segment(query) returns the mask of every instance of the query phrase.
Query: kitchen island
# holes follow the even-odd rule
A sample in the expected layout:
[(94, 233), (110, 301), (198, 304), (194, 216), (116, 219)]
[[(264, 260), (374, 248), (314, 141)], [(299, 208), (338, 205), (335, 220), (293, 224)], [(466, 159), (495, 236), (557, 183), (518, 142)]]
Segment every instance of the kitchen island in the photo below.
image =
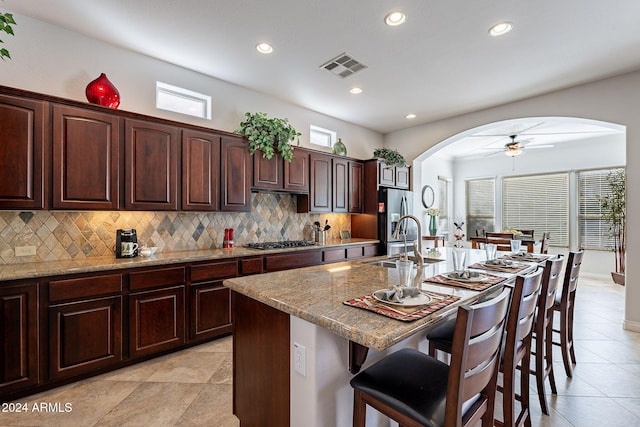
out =
[[(232, 308), (234, 319), (234, 412), (241, 421), (241, 426), (268, 425), (318, 427), (351, 425), (353, 392), (349, 384), (354, 372), (373, 363), (385, 355), (402, 347), (411, 347), (426, 351), (425, 333), (462, 303), (471, 303), (488, 293), (497, 291), (495, 286), (481, 292), (421, 282), (422, 289), (460, 297), (459, 301), (416, 321), (406, 322), (392, 319), (370, 311), (345, 305), (344, 301), (370, 294), (376, 290), (390, 288), (399, 281), (396, 269), (371, 264), (380, 258), (368, 259), (225, 280), (224, 285), (232, 289)], [(442, 248), (438, 259), (431, 260), (423, 269), (422, 279), (453, 270), (449, 261), (450, 248)], [(468, 264), (485, 260), (485, 251), (468, 250)], [(371, 426), (383, 422), (378, 413), (366, 418)]]

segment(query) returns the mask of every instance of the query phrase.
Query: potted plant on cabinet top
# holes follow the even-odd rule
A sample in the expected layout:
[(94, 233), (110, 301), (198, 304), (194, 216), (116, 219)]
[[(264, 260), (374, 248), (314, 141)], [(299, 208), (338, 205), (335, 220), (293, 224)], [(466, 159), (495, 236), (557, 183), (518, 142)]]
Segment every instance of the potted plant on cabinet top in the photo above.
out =
[(609, 185), (610, 193), (605, 196), (600, 198), (600, 205), (603, 219), (609, 224), (609, 229), (613, 242), (616, 261), (616, 271), (611, 273), (615, 283), (624, 285), (625, 281), (625, 272), (626, 250), (625, 240), (626, 216), (626, 179), (625, 172), (622, 168), (621, 170), (611, 172), (607, 177), (607, 181)]
[[(13, 29), (11, 25), (17, 25), (11, 13), (4, 13), (0, 12), (0, 32), (4, 32), (10, 35), (14, 35)], [(11, 58), (9, 51), (5, 48), (0, 48), (0, 57), (3, 61), (5, 58)], [(0, 43), (4, 43), (1, 39)]]
[(374, 150), (373, 156), (382, 160), (388, 166), (397, 166), (402, 167), (406, 166), (406, 161), (404, 157), (395, 149), (383, 148), (379, 148)]
[(268, 118), (266, 113), (251, 113), (247, 112), (245, 115), (245, 120), (240, 123), (240, 129), (236, 133), (246, 136), (249, 142), (249, 151), (252, 156), (257, 149), (261, 151), (264, 158), (271, 159), (277, 149), (284, 159), (290, 162), (293, 156), (293, 148), (290, 142), (296, 139), (299, 146), (299, 139), (297, 139), (301, 134), (288, 122), (288, 119), (274, 118)]

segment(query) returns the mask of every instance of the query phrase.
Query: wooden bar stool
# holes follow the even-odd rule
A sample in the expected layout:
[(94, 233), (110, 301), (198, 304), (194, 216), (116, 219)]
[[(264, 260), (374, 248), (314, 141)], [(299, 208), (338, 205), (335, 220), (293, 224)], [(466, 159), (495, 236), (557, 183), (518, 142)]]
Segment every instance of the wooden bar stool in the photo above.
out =
[[(497, 390), (503, 393), (503, 421), (494, 420), (495, 426), (513, 426), (530, 425), (529, 392), (529, 374), (520, 375), (520, 394), (516, 394), (515, 380), (518, 367), (524, 373), (529, 373), (531, 354), (531, 345), (536, 308), (538, 303), (543, 269), (539, 268), (536, 272), (523, 276), (517, 277), (509, 310), (499, 371), (503, 373), (502, 386), (498, 385)], [(427, 336), (429, 340), (429, 354), (435, 358), (438, 350), (451, 353), (451, 331), (449, 321), (440, 328), (436, 328)], [(521, 410), (516, 414), (516, 400), (521, 402)]]
[(495, 298), (472, 307), (462, 306), (458, 308), (452, 343), (453, 352), (450, 366), (414, 349), (402, 349), (384, 358), (355, 376), (351, 381), (354, 393), (353, 427), (364, 427), (366, 422), (366, 405), (370, 406), (404, 426), (471, 426), (481, 420), (484, 427), (493, 426), (494, 402), (501, 343), (510, 299), (511, 289), (507, 287)]
[(561, 274), (563, 259), (563, 255), (558, 255), (556, 258), (547, 260), (543, 272), (541, 291), (537, 307), (536, 320), (534, 327), (534, 335), (532, 347), (532, 352), (535, 356), (534, 369), (529, 372), (535, 376), (539, 400), (543, 414), (549, 415), (549, 407), (546, 396), (546, 391), (544, 385), (546, 378), (548, 377), (553, 395), (557, 393), (553, 368), (552, 349), (553, 306), (555, 302), (556, 293), (561, 280)]
[(576, 290), (584, 251), (581, 250), (576, 252), (570, 252), (568, 256), (563, 285), (561, 293), (557, 294), (554, 304), (552, 308), (553, 313), (558, 312), (560, 316), (560, 324), (559, 329), (553, 329), (553, 332), (559, 334), (559, 341), (552, 341), (553, 345), (560, 346), (566, 374), (568, 377), (572, 377), (572, 364), (576, 363), (573, 338), (573, 319)]

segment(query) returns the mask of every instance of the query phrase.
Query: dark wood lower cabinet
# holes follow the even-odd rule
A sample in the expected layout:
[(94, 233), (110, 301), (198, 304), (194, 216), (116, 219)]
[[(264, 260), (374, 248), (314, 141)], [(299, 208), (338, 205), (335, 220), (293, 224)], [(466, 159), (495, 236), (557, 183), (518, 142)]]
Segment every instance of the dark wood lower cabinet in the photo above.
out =
[(147, 356), (181, 346), (185, 341), (185, 306), (184, 301), (185, 285), (137, 293), (129, 295), (129, 349), (131, 358)]
[(231, 332), (232, 326), (231, 321), (230, 298), (230, 290), (223, 286), (222, 282), (207, 283), (191, 285), (191, 305), (190, 309), (191, 317), (191, 325), (190, 338), (192, 341), (197, 340), (203, 340)]
[(39, 288), (37, 283), (28, 283), (0, 287), (0, 340), (2, 347), (2, 354), (0, 368), (0, 401), (5, 401), (4, 396), (10, 392), (35, 386), (39, 383), (38, 360), (38, 294)]
[(91, 372), (117, 364), (122, 361), (122, 296), (110, 297), (84, 301), (53, 305), (49, 307), (49, 329), (50, 333), (49, 348), (49, 379), (59, 379)]

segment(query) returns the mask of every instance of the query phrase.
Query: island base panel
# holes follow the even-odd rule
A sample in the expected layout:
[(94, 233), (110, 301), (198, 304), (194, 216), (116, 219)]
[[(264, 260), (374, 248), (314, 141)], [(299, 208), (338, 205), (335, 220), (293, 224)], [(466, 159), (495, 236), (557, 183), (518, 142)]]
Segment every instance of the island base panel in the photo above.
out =
[(233, 335), (233, 412), (239, 419), (242, 427), (263, 426), (268, 419), (268, 425), (279, 426), (290, 426), (290, 353), (289, 349), (290, 335), (290, 324), (289, 315), (238, 293), (232, 291)]

